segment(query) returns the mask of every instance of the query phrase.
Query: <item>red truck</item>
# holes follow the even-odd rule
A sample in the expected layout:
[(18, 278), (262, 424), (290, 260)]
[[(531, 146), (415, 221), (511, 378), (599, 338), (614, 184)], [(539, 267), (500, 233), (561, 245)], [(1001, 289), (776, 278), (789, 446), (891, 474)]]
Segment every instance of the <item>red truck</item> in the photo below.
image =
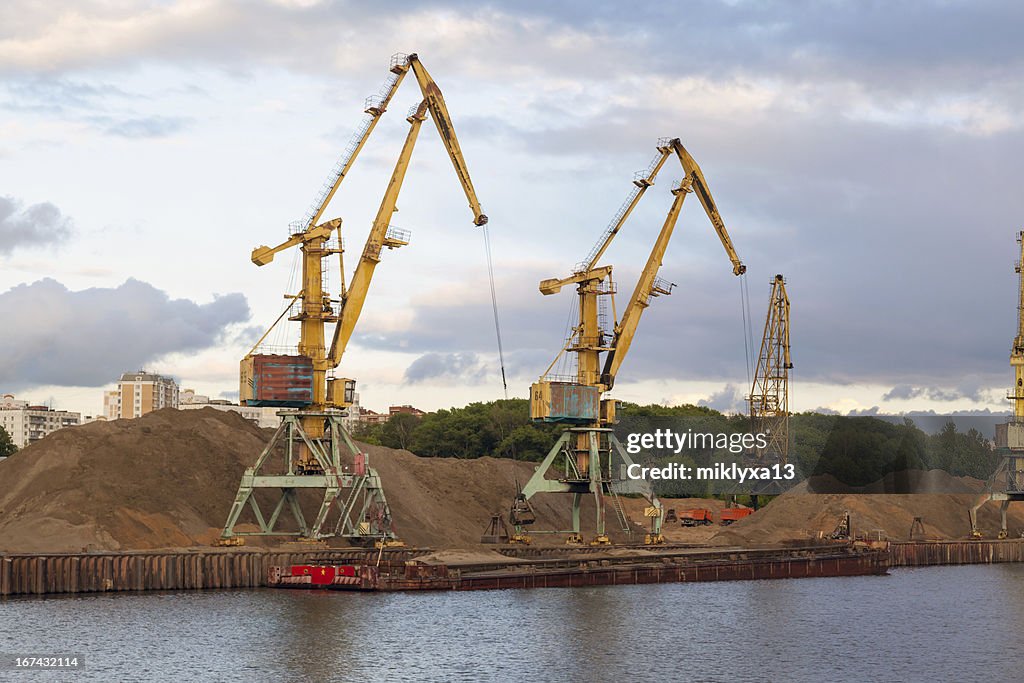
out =
[(698, 508), (694, 509), (683, 510), (678, 513), (679, 518), (682, 526), (690, 527), (704, 525), (709, 525), (713, 523), (712, 511), (708, 509)]
[(735, 507), (731, 508), (726, 508), (721, 511), (720, 518), (721, 525), (726, 526), (746, 517), (754, 512), (753, 508), (741, 507)]

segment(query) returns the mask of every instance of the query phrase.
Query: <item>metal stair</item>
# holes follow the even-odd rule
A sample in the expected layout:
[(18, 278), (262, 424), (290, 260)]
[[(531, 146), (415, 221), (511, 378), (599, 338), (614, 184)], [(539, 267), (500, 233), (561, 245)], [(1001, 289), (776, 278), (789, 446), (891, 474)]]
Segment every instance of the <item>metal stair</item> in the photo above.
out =
[(617, 518), (621, 527), (622, 531), (628, 535), (632, 535), (633, 530), (628, 517), (623, 507), (621, 500), (613, 488), (611, 494), (612, 506), (616, 513)]

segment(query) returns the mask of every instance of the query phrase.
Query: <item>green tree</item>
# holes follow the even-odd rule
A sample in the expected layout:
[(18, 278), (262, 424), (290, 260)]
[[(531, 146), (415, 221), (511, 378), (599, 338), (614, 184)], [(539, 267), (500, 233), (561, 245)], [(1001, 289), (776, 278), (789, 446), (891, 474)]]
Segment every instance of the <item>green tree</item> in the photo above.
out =
[(8, 432), (4, 428), (0, 427), (0, 457), (6, 457), (11, 455), (19, 449), (17, 447), (13, 442)]
[(381, 436), (383, 429), (383, 424), (377, 423), (359, 423), (352, 432), (354, 438), (364, 443), (372, 445), (383, 445)]
[(989, 443), (980, 432), (973, 428), (964, 433), (958, 432), (954, 423), (949, 420), (939, 433), (928, 437), (926, 447), (929, 467), (943, 470), (954, 476), (968, 476), (980, 479), (986, 479), (994, 472), (1001, 458), (991, 447)]
[(411, 444), (411, 436), (420, 422), (420, 417), (406, 413), (397, 413), (390, 416), (388, 420), (380, 426), (379, 437), (381, 445), (391, 448), (408, 450)]

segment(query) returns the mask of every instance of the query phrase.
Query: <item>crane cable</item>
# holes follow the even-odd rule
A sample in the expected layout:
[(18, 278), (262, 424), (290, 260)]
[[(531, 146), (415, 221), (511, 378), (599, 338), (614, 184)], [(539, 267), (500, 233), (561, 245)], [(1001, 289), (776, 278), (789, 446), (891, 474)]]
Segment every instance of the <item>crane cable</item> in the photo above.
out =
[[(482, 228), (489, 282), (493, 315), (494, 320), (504, 398), (508, 400), (508, 391), (502, 339), (496, 292), (491, 245), (488, 226), (484, 224)], [(521, 485), (518, 475), (517, 455), (514, 440), (509, 443), (509, 451), (511, 456), (513, 475), (517, 499), (522, 491)], [(499, 431), (503, 441), (505, 436), (503, 425), (498, 421)]]
[(741, 310), (743, 329), (744, 353), (745, 358), (747, 386), (751, 386), (753, 344), (752, 321), (750, 310), (749, 288), (746, 274), (744, 272), (740, 277)]
[(501, 374), (504, 394), (505, 399), (508, 400), (508, 391), (501, 333), (493, 267), (492, 254), (488, 227), (486, 223), (482, 227), (489, 281), (492, 306)]

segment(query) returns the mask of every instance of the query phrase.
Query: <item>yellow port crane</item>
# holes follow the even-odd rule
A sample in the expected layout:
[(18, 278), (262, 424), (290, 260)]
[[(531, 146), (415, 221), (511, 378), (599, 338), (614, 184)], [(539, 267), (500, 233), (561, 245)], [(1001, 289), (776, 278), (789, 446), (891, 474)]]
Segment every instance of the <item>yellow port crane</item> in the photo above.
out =
[[(289, 305), (240, 363), (240, 402), (249, 405), (298, 409), (284, 413), (277, 432), (254, 466), (246, 470), (220, 539), (225, 544), (235, 544), (239, 536), (292, 534), (317, 540), (335, 535), (388, 541), (394, 537), (390, 524), (390, 512), (376, 472), (355, 445), (341, 422), (353, 400), (355, 380), (333, 377), (356, 327), (382, 250), (408, 245), (409, 233), (390, 224), (421, 126), (428, 113), (436, 126), (470, 206), (474, 226), (484, 226), (488, 219), (482, 210), (441, 91), (416, 54), (392, 56), (389, 77), (377, 95), (366, 98), (365, 118), (303, 219), (292, 223), (289, 239), (274, 247), (260, 246), (252, 251), (251, 260), (258, 266), (267, 265), (280, 252), (298, 246), (301, 252), (302, 279), (300, 292), (286, 295)], [(319, 221), (408, 72), (413, 72), (423, 98), (406, 116), (410, 127), (351, 279), (345, 283), (341, 218)], [(297, 356), (257, 353), (268, 335), (285, 316), (301, 325)], [(296, 493), (298, 489), (321, 489), (324, 493), (316, 520), (308, 526), (303, 518)], [(340, 294), (334, 298), (325, 287), (326, 259), (337, 254), (341, 279)], [(269, 518), (262, 512), (253, 493), (259, 489), (278, 489), (283, 493)], [(252, 509), (259, 532), (240, 532), (234, 528), (247, 504)], [(276, 523), (287, 506), (297, 521), (297, 532), (279, 532)], [(283, 470), (268, 475), (264, 469), (276, 451), (285, 453)], [(324, 525), (335, 501), (338, 505), (338, 522), (333, 532)], [(342, 463), (342, 445), (351, 453), (351, 469)], [(328, 324), (335, 324), (329, 348), (326, 330)]]
[(1009, 504), (1014, 501), (1024, 501), (1024, 230), (1017, 234), (1019, 257), (1015, 264), (1015, 272), (1018, 278), (1017, 287), (1017, 318), (1016, 333), (1011, 345), (1010, 364), (1014, 372), (1014, 385), (1007, 394), (1007, 398), (1014, 403), (1014, 415), (1005, 423), (996, 425), (995, 442), (996, 450), (1002, 457), (999, 467), (989, 480), (987, 486), (988, 490), (969, 510), (972, 537), (980, 538), (982, 534), (977, 522), (977, 511), (988, 501), (1000, 501), (1001, 524), (998, 538), (1003, 539), (1008, 536), (1007, 511)]
[[(636, 174), (632, 191), (585, 260), (578, 264), (568, 277), (542, 280), (539, 290), (545, 295), (555, 294), (568, 285), (575, 285), (579, 299), (578, 319), (565, 345), (537, 382), (531, 386), (531, 419), (569, 425), (514, 501), (510, 516), (515, 529), (514, 539), (528, 542), (525, 527), (536, 520), (528, 501), (537, 492), (573, 493), (571, 530), (566, 531), (569, 543), (583, 543), (580, 531), (580, 506), (583, 495), (593, 495), (596, 508), (596, 534), (592, 544), (610, 543), (605, 529), (604, 496), (609, 496), (623, 530), (632, 533), (618, 496), (622, 493), (640, 493), (651, 503), (644, 513), (651, 519), (651, 530), (644, 541), (652, 545), (665, 542), (661, 533), (662, 507), (646, 480), (623, 478), (617, 464), (625, 468), (634, 464), (610, 428), (616, 421), (616, 400), (602, 397), (614, 386), (616, 376), (633, 342), (641, 316), (655, 297), (671, 294), (673, 285), (657, 275), (687, 194), (695, 193), (716, 231), (737, 276), (747, 271), (737, 254), (700, 167), (677, 138), (661, 138), (657, 145), (657, 155), (647, 169)], [(685, 177), (670, 190), (675, 197), (622, 316), (609, 327), (602, 314), (602, 297), (607, 297), (615, 317), (614, 295), (616, 291), (611, 265), (598, 266), (600, 260), (670, 156), (677, 157)], [(552, 375), (552, 369), (565, 354), (575, 354), (575, 375), (566, 376)], [(549, 478), (548, 473), (559, 459), (563, 465), (556, 478)]]
[(758, 458), (786, 465), (789, 453), (789, 371), (793, 368), (790, 346), (790, 303), (783, 275), (777, 273), (772, 281), (768, 312), (750, 394), (748, 400), (753, 433), (763, 433), (767, 435), (766, 447), (757, 451)]

